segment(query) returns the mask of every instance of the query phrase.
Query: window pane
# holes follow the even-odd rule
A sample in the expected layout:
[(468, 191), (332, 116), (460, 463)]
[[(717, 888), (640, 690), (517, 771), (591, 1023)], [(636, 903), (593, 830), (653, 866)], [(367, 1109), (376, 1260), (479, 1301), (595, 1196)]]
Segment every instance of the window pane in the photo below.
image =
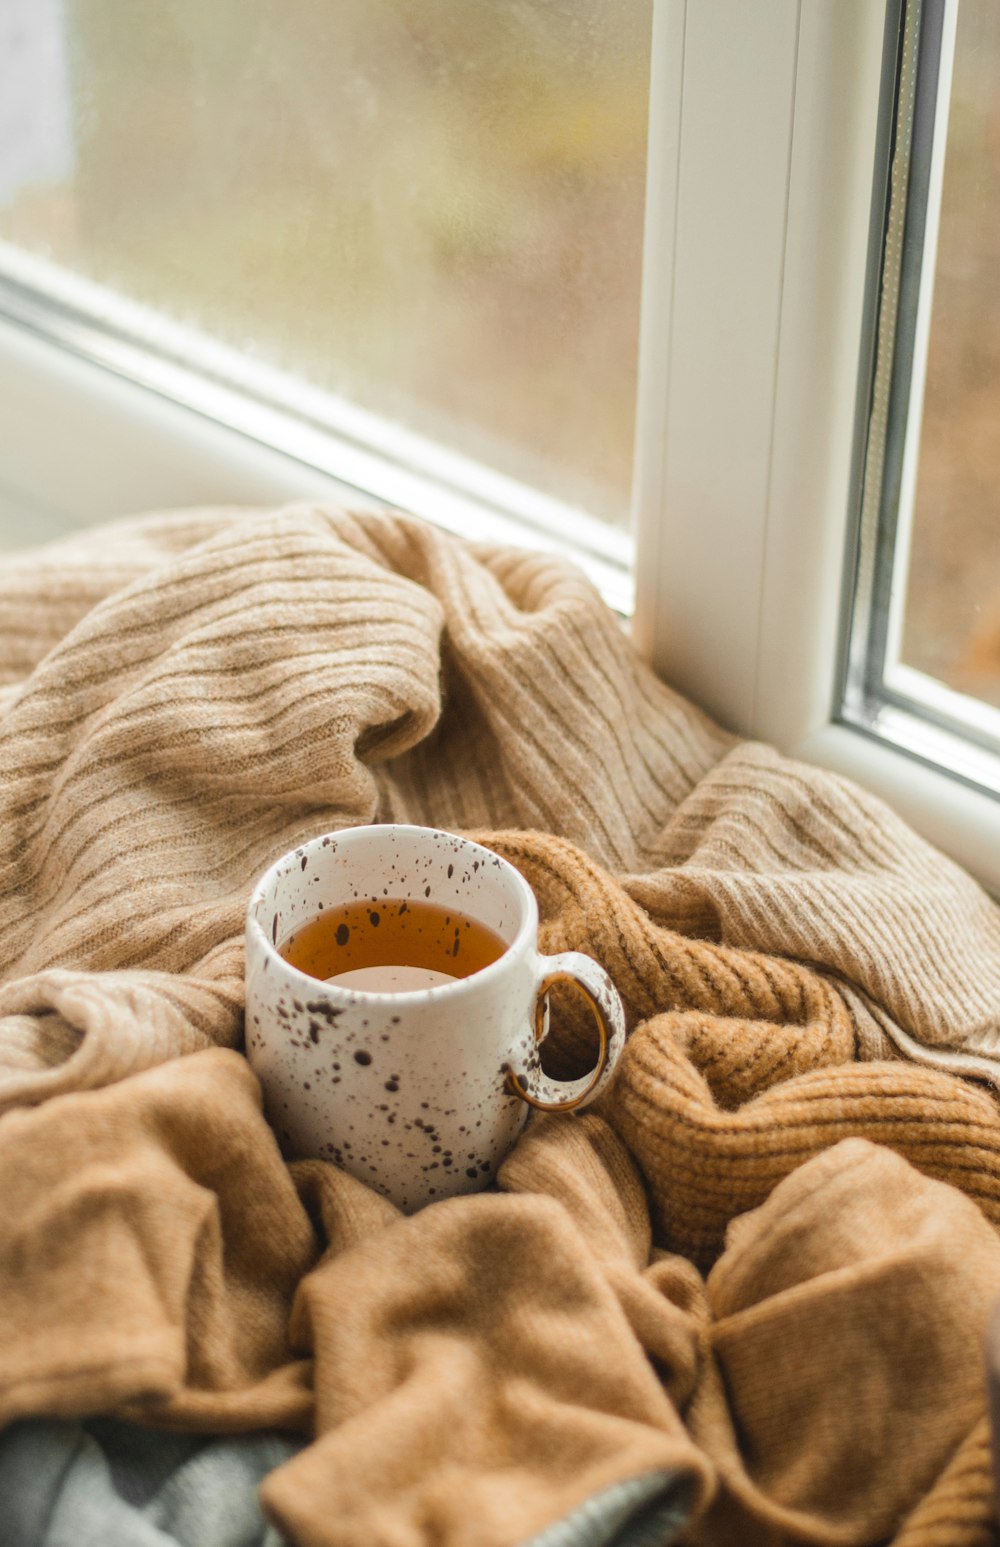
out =
[(123, 5), (113, 0), (0, 0), (0, 237), (276, 367), (617, 525), (626, 523), (631, 479), (652, 0), (172, 0), (171, 5)]
[(903, 661), (962, 691), (1000, 707), (1000, 9), (994, 0), (963, 0), (959, 8), (927, 372), (912, 534), (908, 594), (901, 652)]
[(903, 0), (891, 147), (880, 173), (886, 196), (879, 275), (855, 589), (841, 717), (929, 763), (1000, 797), (1000, 375), (1000, 232), (997, 154), (1000, 143), (1000, 97), (994, 85), (1000, 63), (1000, 16), (990, 0)]

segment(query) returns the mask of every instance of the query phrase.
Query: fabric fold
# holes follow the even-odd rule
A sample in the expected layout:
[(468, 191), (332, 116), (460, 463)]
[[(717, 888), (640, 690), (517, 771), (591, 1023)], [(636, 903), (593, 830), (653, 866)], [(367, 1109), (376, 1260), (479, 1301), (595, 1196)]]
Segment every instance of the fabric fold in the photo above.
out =
[(307, 1427), (312, 1405), (309, 1367), (288, 1355), (287, 1322), (295, 1287), (317, 1256), (318, 1242), (260, 1108), (259, 1086), (240, 1054), (213, 1050), (172, 1061), (103, 1090), (57, 1097), (34, 1110), (8, 1112), (0, 1122), (0, 1167), (4, 1199), (0, 1227), (0, 1424), (31, 1415), (86, 1416), (110, 1412), (131, 1413), (167, 1426), (242, 1430), (264, 1426)]
[(897, 1541), (960, 1542), (943, 1527), (953, 1509), (992, 1533), (991, 1509), (983, 1510), (985, 1394), (982, 1354), (984, 1332), (1000, 1292), (1000, 1239), (975, 1206), (953, 1188), (928, 1179), (889, 1150), (853, 1138), (806, 1162), (775, 1188), (764, 1205), (732, 1222), (723, 1254), (707, 1278), (712, 1350), (717, 1372), (704, 1381), (688, 1425), (718, 1469), (721, 1487), (716, 1513), (704, 1517), (696, 1540), (785, 1541), (831, 1547)]
[(528, 1541), (615, 1485), (655, 1473), (665, 1478), (660, 1489), (675, 1510), (699, 1507), (711, 1490), (711, 1471), (694, 1447), (597, 1265), (561, 1205), (544, 1196), (484, 1195), (445, 1201), (379, 1232), (369, 1241), (324, 1261), (301, 1285), (291, 1322), (294, 1345), (316, 1361), (316, 1442), (264, 1482), (264, 1508), (293, 1539), (309, 1547), (435, 1543), (484, 1547)]
[(762, 1205), (777, 1184), (811, 1158), (847, 1138), (863, 1138), (894, 1150), (931, 1178), (950, 1183), (973, 1200), (991, 1222), (1000, 1223), (1000, 1110), (988, 1089), (930, 1069), (902, 1063), (837, 1063), (818, 1057), (819, 1067), (800, 1069), (784, 1080), (767, 1081), (759, 1094), (723, 1105), (716, 1092), (729, 1090), (729, 1071), (735, 1066), (735, 1086), (742, 1095), (746, 1089), (746, 1071), (759, 1057), (766, 1069), (781, 1041), (781, 1029), (722, 1017), (690, 1017), (680, 1013), (650, 1018), (632, 1033), (609, 1104), (609, 1116), (637, 1162), (649, 1187), (656, 1240), (708, 1269), (721, 1251), (727, 1226), (739, 1214)]
[[(972, 1547), (990, 1539), (992, 1501), (979, 1343), (1000, 1283), (1000, 911), (970, 879), (858, 786), (729, 735), (652, 674), (584, 576), (557, 557), (467, 544), (411, 518), (301, 504), (277, 511), (160, 512), (7, 560), (0, 593), (0, 1425), (47, 1425), (49, 1463), (73, 1426), (98, 1414), (152, 1429), (220, 1434), (280, 1429), (306, 1442), (262, 1484), (268, 1516), (296, 1547), (644, 1547), (681, 1533), (690, 1547)], [(372, 820), (412, 821), (469, 832), (518, 866), (539, 898), (542, 950), (590, 952), (617, 982), (630, 1036), (612, 1089), (590, 1113), (532, 1120), (491, 1192), (432, 1206), (410, 1220), (332, 1165), (283, 1159), (241, 1048), (243, 912), (253, 883), (275, 858), (317, 833)], [(545, 1061), (554, 1074), (580, 1073), (593, 1062), (591, 1018), (571, 992), (553, 992)]]
[(283, 1547), (278, 1536), (262, 1517), (255, 1492), (260, 1478), (289, 1457), (300, 1442), (289, 1437), (268, 1433), (220, 1440), (165, 1434), (106, 1419), (80, 1423), (33, 1420), (17, 1423), (0, 1435), (0, 1547), (209, 1547)]
[[(535, 828), (570, 840), (618, 878), (641, 912), (661, 927), (742, 950), (812, 963), (866, 993), (902, 1052), (913, 1042), (946, 1065), (969, 1055), (992, 1078), (1000, 1033), (1000, 926), (996, 909), (968, 877), (915, 836), (882, 803), (845, 781), (728, 736), (639, 662), (616, 620), (581, 574), (553, 556), (471, 546), (413, 519), (300, 505), (275, 512), (198, 511), (120, 522), (35, 554), (11, 556), (0, 579), (0, 653), (13, 688), (0, 717), (0, 910), (7, 981), (51, 970), (167, 972), (199, 998), (203, 964), (238, 947), (246, 889), (274, 858), (316, 832), (380, 817), (463, 828)], [(133, 1068), (125, 1048), (102, 1072), (106, 1080)], [(19, 1074), (9, 1099), (38, 1099)], [(221, 1004), (216, 1043), (232, 1039)], [(172, 1035), (163, 1055), (189, 1050)]]

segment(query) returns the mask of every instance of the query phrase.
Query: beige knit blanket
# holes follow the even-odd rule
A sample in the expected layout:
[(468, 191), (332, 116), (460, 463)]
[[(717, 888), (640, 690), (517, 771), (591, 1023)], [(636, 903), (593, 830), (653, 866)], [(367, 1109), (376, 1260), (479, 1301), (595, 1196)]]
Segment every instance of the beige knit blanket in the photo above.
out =
[[(973, 882), (873, 798), (837, 778), (726, 735), (649, 673), (586, 580), (560, 560), (469, 546), (411, 520), (297, 506), (280, 512), (201, 511), (126, 522), (4, 562), (0, 589), (0, 1424), (26, 1414), (121, 1414), (164, 1425), (233, 1431), (278, 1423), (315, 1439), (264, 1485), (264, 1505), (293, 1542), (314, 1547), (516, 1547), (627, 1480), (672, 1476), (690, 1513), (689, 1542), (962, 1547), (994, 1539), (980, 1343), (1000, 1279), (1000, 913)], [(491, 1193), (432, 1206), (410, 1220), (328, 1164), (283, 1164), (241, 1053), (243, 911), (252, 882), (281, 853), (318, 832), (384, 818), (469, 830), (517, 863), (538, 893), (545, 950), (585, 949), (604, 963), (625, 999), (631, 1034), (616, 1083), (598, 1113), (534, 1121)], [(560, 1000), (549, 1054), (559, 1070), (586, 1056), (584, 1022)]]

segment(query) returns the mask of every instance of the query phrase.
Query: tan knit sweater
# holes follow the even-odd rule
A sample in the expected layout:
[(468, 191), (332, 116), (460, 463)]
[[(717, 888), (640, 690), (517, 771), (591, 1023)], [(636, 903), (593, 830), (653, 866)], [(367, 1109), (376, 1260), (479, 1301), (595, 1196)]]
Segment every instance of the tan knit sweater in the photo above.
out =
[[(265, 1484), (265, 1504), (295, 1542), (515, 1547), (615, 1481), (660, 1472), (683, 1478), (696, 1542), (969, 1544), (991, 1540), (991, 1500), (979, 1340), (1000, 1284), (1000, 1110), (1000, 914), (976, 886), (876, 800), (841, 780), (729, 737), (645, 670), (585, 579), (556, 559), (470, 547), (412, 520), (298, 507), (275, 513), (199, 512), (144, 518), (6, 562), (0, 580), (0, 1319), (0, 1422), (27, 1413), (119, 1412), (170, 1425), (237, 1429), (278, 1422), (307, 1430), (316, 1441)], [(282, 1164), (241, 1046), (243, 912), (251, 883), (276, 856), (315, 833), (373, 818), (424, 821), (474, 833), (522, 868), (539, 897), (544, 949), (583, 948), (605, 963), (625, 999), (631, 1034), (618, 1079), (598, 1114), (533, 1123), (492, 1194), (435, 1206), (409, 1221), (330, 1166)], [(586, 1025), (569, 999), (557, 1003), (550, 1059), (564, 1070), (586, 1056)]]

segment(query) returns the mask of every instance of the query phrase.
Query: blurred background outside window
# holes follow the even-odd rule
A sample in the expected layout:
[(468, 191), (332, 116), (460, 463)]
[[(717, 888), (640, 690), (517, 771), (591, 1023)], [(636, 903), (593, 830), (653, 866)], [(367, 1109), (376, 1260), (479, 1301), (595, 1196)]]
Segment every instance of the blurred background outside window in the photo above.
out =
[[(0, 0), (0, 277), (45, 289), (46, 275), (68, 275), (155, 318), (178, 336), (222, 346), (217, 359), (301, 383), (315, 403), (347, 404), (492, 470), (620, 534), (629, 526), (634, 439), (653, 0), (176, 0), (155, 7), (104, 0)], [(1000, 708), (1000, 9), (994, 0), (961, 0), (918, 469), (898, 659), (948, 687)]]
[(941, 763), (973, 784), (1000, 796), (1000, 94), (1000, 9), (990, 0), (905, 0), (882, 260), (855, 597), (844, 697), (844, 719), (932, 763)]
[(959, 691), (1000, 707), (1000, 9), (995, 0), (961, 0), (958, 13), (928, 354), (900, 660)]
[(0, 240), (230, 346), (249, 362), (274, 367), (619, 527), (628, 523), (634, 423), (652, 0), (211, 0), (128, 6), (113, 0), (0, 0)]

